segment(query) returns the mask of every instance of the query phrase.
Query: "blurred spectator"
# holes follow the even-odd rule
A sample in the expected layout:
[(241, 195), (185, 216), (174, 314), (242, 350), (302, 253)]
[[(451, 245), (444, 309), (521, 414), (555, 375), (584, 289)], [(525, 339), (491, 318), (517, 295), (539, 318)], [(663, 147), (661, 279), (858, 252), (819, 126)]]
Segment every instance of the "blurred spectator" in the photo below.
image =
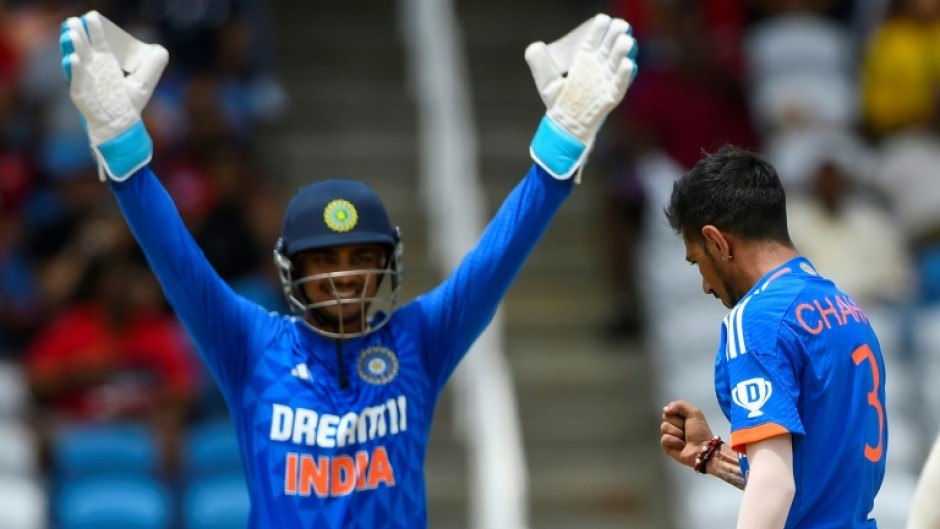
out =
[(799, 251), (811, 259), (820, 273), (830, 278), (842, 289), (851, 293), (862, 308), (873, 308), (884, 303), (895, 303), (908, 299), (914, 289), (914, 280), (907, 247), (894, 218), (863, 189), (861, 174), (864, 169), (859, 162), (864, 156), (864, 147), (850, 136), (825, 132), (805, 135), (812, 148), (797, 148), (792, 152), (777, 152), (777, 158), (782, 166), (793, 165), (786, 157), (798, 157), (800, 168), (792, 169), (800, 173), (792, 177), (791, 193), (788, 205), (788, 222), (792, 239)]
[(216, 34), (220, 28), (237, 10), (238, 0), (195, 0), (180, 2), (167, 2), (160, 0), (140, 0), (141, 11), (149, 19), (154, 21), (159, 29), (162, 43), (168, 50), (174, 62), (173, 68), (180, 68), (187, 74), (212, 68), (216, 58)]
[(46, 326), (26, 351), (25, 364), (33, 393), (42, 410), (41, 429), (50, 435), (55, 435), (55, 426), (59, 421), (89, 423), (105, 421), (136, 420), (150, 423), (163, 443), (165, 470), (171, 474), (176, 468), (180, 438), (199, 388), (199, 371), (187, 338), (175, 318), (165, 310), (158, 284), (136, 251), (127, 250), (121, 253), (111, 252), (96, 260), (90, 294), (86, 300), (70, 307)]
[(233, 50), (230, 45), (232, 39), (226, 35), (234, 26), (240, 34), (235, 40), (240, 40), (237, 61), (243, 65), (243, 71), (253, 77), (271, 77), (274, 63), (269, 4), (266, 0), (192, 0), (185, 2), (166, 2), (159, 0), (137, 0), (140, 5), (140, 14), (157, 25), (164, 43), (172, 56), (182, 55), (178, 65), (188, 76), (200, 71), (215, 71), (232, 57), (225, 57)]
[(5, 13), (0, 11), (0, 32), (0, 129), (2, 142), (6, 148), (13, 131), (10, 126), (17, 106), (20, 102), (17, 100), (21, 73), (21, 57), (16, 43), (7, 31), (8, 25), (5, 20)]
[(4, 201), (0, 215), (0, 358), (18, 358), (23, 346), (38, 327), (42, 318), (42, 301), (34, 277), (34, 270), (23, 246), (21, 237), (22, 229), (21, 218), (16, 210), (11, 208)]
[(940, 91), (940, 0), (893, 0), (887, 19), (873, 36), (864, 59), (862, 90), (863, 109), (867, 128), (870, 133), (879, 137), (914, 126), (922, 125), (929, 121), (937, 111), (937, 98)]
[(11, 376), (30, 386), (29, 418), (37, 428), (44, 457), (61, 425), (133, 421), (151, 426), (161, 447), (166, 478), (179, 478), (183, 434), (199, 413), (226, 413), (225, 405), (193, 355), (191, 343), (175, 318), (167, 312), (159, 288), (135, 247), (105, 184), (99, 182), (82, 124), (70, 101), (61, 70), (57, 36), (62, 19), (95, 8), (146, 41), (159, 41), (171, 48), (171, 64), (158, 93), (143, 115), (166, 168), (166, 184), (211, 261), (238, 292), (272, 310), (283, 309), (283, 296), (270, 259), (270, 247), (280, 233), (283, 205), (253, 155), (258, 133), (283, 114), (287, 94), (274, 74), (267, 1), (261, 0), (196, 0), (180, 2), (149, 0), (52, 1), (0, 3), (0, 360), (12, 359), (23, 365), (0, 381), (5, 395), (11, 394)]
[(749, 98), (756, 125), (764, 139), (789, 128), (823, 123), (832, 126), (853, 126), (857, 120), (856, 56), (853, 37), (847, 29), (823, 14), (829, 2), (817, 0), (769, 0), (763, 2), (764, 16), (749, 29), (744, 47), (749, 80)]
[(71, 105), (67, 90), (63, 90), (63, 80), (57, 36), (61, 20), (70, 13), (55, 2), (39, 2), (34, 4), (19, 7), (13, 14), (17, 28), (14, 33), (22, 47), (23, 61), (23, 76), (21, 84), (25, 108), (30, 114), (30, 136), (34, 139), (35, 145), (32, 150), (40, 170), (47, 175), (70, 172), (76, 164), (86, 164), (92, 161), (83, 127), (78, 114)]
[(17, 110), (19, 104), (20, 58), (16, 44), (9, 33), (5, 14), (0, 10), (0, 357), (15, 357), (39, 321), (41, 304), (33, 277), (33, 269), (24, 247), (24, 230), (23, 213), (25, 205), (36, 180), (33, 164), (21, 147), (18, 127)]
[(918, 271), (920, 300), (927, 303), (940, 303), (940, 184), (940, 136), (937, 132), (938, 123), (929, 128), (918, 128), (890, 136), (883, 141), (881, 147), (881, 164), (875, 175), (876, 184), (891, 198), (904, 240), (909, 246), (914, 255)]
[(243, 137), (254, 134), (256, 125), (269, 123), (280, 117), (286, 106), (286, 94), (279, 82), (275, 77), (252, 61), (256, 58), (253, 48), (259, 44), (252, 31), (252, 27), (243, 17), (228, 21), (220, 30), (217, 39), (218, 44), (217, 73), (220, 80), (221, 103), (226, 113), (227, 121), (235, 132)]
[[(739, 33), (735, 27), (744, 16), (736, 2), (713, 1), (704, 5), (692, 0), (660, 0), (635, 5), (623, 4), (618, 7), (624, 10), (639, 9), (644, 14), (639, 31), (640, 73), (607, 135), (609, 144), (598, 147), (605, 159), (604, 170), (603, 213), (600, 217), (604, 264), (613, 295), (613, 317), (604, 330), (614, 336), (635, 336), (642, 328), (641, 314), (643, 310), (636, 282), (637, 257), (636, 246), (641, 232), (646, 202), (646, 192), (641, 167), (647, 157), (664, 155), (683, 169), (691, 168), (703, 153), (727, 143), (754, 148), (756, 141), (751, 128), (736, 61), (725, 48), (739, 49), (739, 42), (730, 43)], [(726, 26), (715, 36), (715, 28), (708, 26), (709, 15), (717, 16)]]
[[(741, 38), (744, 31), (747, 17), (746, 6), (749, 0), (700, 0), (697, 4), (705, 21), (703, 38), (712, 43), (715, 59), (725, 70), (739, 74), (742, 68), (741, 45)], [(644, 43), (658, 31), (659, 19), (663, 14), (658, 5), (662, 0), (613, 0), (611, 8), (615, 14), (630, 22), (638, 42)], [(647, 53), (641, 48), (640, 54)]]
[(271, 310), (287, 310), (279, 280), (272, 274), (261, 270), (274, 270), (268, 264), (270, 244), (278, 238), (280, 219), (264, 218), (266, 214), (275, 209), (274, 198), (266, 185), (261, 184), (260, 172), (247, 147), (235, 142), (222, 142), (213, 146), (206, 154), (206, 169), (214, 191), (214, 204), (204, 217), (191, 226), (200, 247), (219, 274), (239, 293)]
[(186, 79), (180, 117), (185, 126), (167, 160), (158, 164), (167, 188), (176, 201), (184, 219), (209, 260), (222, 277), (239, 292), (272, 310), (284, 308), (279, 282), (274, 276), (259, 270), (270, 270), (267, 245), (279, 237), (280, 211), (271, 203), (274, 199), (269, 189), (271, 184), (264, 181), (265, 175), (256, 162), (249, 142), (234, 129), (219, 98), (217, 79), (207, 74)]
[[(147, 117), (149, 125), (156, 126), (157, 144), (165, 142), (175, 145), (179, 140), (179, 134), (193, 128), (222, 126), (225, 132), (244, 140), (252, 138), (258, 126), (272, 123), (282, 115), (286, 107), (286, 94), (279, 80), (271, 71), (270, 47), (265, 41), (267, 34), (256, 17), (265, 11), (251, 1), (230, 3), (222, 0), (211, 0), (202, 2), (193, 2), (185, 6), (151, 2), (145, 2), (145, 11), (156, 17), (166, 31), (184, 23), (186, 30), (166, 33), (166, 44), (174, 60), (155, 94)], [(197, 54), (192, 53), (190, 38), (200, 43)], [(174, 54), (174, 46), (186, 47), (180, 54)], [(182, 15), (190, 8), (194, 12), (187, 16)], [(179, 55), (185, 56), (182, 61), (175, 61)], [(203, 124), (203, 118), (212, 118)]]
[(869, 0), (862, 2), (854, 0), (842, 0), (846, 3), (849, 3), (852, 7), (851, 14), (851, 26), (855, 35), (856, 47), (859, 51), (859, 55), (863, 54), (876, 31), (878, 30), (887, 15), (890, 5), (895, 0)]
[(690, 0), (663, 0), (653, 4), (650, 35), (639, 44), (645, 59), (641, 64), (642, 72), (632, 87), (620, 114), (626, 125), (626, 136), (622, 142), (632, 151), (660, 150), (686, 168), (691, 168), (704, 151), (712, 151), (727, 142), (747, 148), (755, 146), (742, 86), (736, 73), (718, 62), (715, 42), (710, 37), (699, 2)]
[(117, 241), (115, 237), (126, 230), (113, 215), (108, 216), (107, 211), (113, 211), (114, 206), (104, 201), (107, 197), (98, 181), (95, 166), (89, 164), (75, 167), (68, 172), (57, 173), (55, 178), (33, 194), (25, 214), (24, 237), (34, 271), (36, 285), (42, 296), (44, 310), (51, 316), (73, 301), (80, 282), (95, 258), (107, 254)]

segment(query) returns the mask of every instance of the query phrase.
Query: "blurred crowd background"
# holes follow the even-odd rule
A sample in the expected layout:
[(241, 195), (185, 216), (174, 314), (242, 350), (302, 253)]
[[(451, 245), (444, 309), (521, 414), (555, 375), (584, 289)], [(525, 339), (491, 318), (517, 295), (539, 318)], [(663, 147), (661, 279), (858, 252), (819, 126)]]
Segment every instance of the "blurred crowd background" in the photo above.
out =
[(940, 1), (920, 0), (854, 2), (850, 0), (643, 0), (622, 0), (615, 8), (634, 24), (640, 45), (641, 74), (622, 107), (619, 134), (609, 138), (610, 218), (624, 226), (610, 246), (611, 279), (622, 293), (622, 308), (609, 331), (627, 333), (640, 327), (636, 275), (626, 263), (636, 263), (634, 248), (649, 201), (644, 165), (655, 155), (681, 173), (725, 142), (763, 151), (777, 169), (790, 194), (790, 231), (799, 249), (864, 306), (906, 302), (930, 304), (940, 301), (938, 255), (940, 236), (940, 190), (936, 169), (940, 68)]
[[(210, 261), (237, 291), (274, 311), (285, 308), (268, 252), (278, 235), (288, 186), (257, 151), (265, 134), (290, 108), (289, 91), (278, 78), (273, 53), (276, 32), (265, 0), (154, 0), (77, 2), (20, 0), (2, 3), (0, 16), (0, 526), (11, 529), (100, 527), (91, 514), (95, 501), (117, 503), (178, 528), (228, 527), (244, 514), (238, 456), (222, 402), (126, 228), (106, 185), (100, 183), (77, 112), (70, 102), (60, 66), (58, 31), (63, 18), (95, 8), (143, 40), (161, 42), (170, 50), (171, 63), (144, 117), (155, 144), (155, 168)], [(655, 357), (659, 392), (666, 398), (689, 396), (704, 408), (715, 405), (709, 372), (700, 370), (687, 355), (704, 356), (696, 340), (717, 341), (720, 306), (702, 310), (685, 299), (705, 298), (684, 264), (674, 235), (662, 224), (661, 206), (674, 178), (726, 142), (761, 151), (775, 164), (790, 194), (790, 226), (796, 247), (856, 300), (878, 325), (889, 362), (889, 410), (899, 478), (909, 486), (940, 421), (929, 380), (940, 373), (940, 54), (940, 0), (613, 0), (589, 5), (628, 19), (640, 44), (639, 75), (620, 109), (609, 119), (589, 169), (603, 196), (600, 265), (607, 275), (611, 319), (595, 332), (615, 340), (642, 340)], [(722, 510), (699, 496), (702, 523)], [(131, 486), (115, 477), (130, 473), (148, 477)], [(889, 518), (903, 521), (903, 492)], [(158, 507), (177, 497), (181, 508), (168, 513)], [(682, 327), (683, 309), (689, 317), (696, 327)]]
[[(286, 93), (271, 69), (270, 29), (266, 2), (255, 0), (64, 2), (52, 1), (5, 2), (0, 10), (0, 290), (0, 350), (4, 417), (0, 431), (0, 526), (11, 529), (33, 527), (116, 527), (94, 511), (104, 504), (120, 506), (147, 528), (171, 520), (189, 527), (226, 527), (248, 510), (233, 434), (225, 421), (225, 407), (132, 238), (107, 187), (99, 181), (79, 115), (70, 100), (61, 69), (57, 35), (63, 19), (95, 8), (144, 41), (164, 43), (173, 58), (144, 116), (156, 148), (154, 166), (209, 260), (237, 290), (272, 310), (282, 310), (281, 292), (267, 253), (280, 232), (281, 188), (258, 160), (255, 149), (260, 130), (277, 120), (286, 107)], [(206, 521), (206, 509), (221, 509), (211, 498), (192, 501), (193, 507), (175, 514), (165, 509), (185, 488), (187, 496), (228, 493), (234, 506)], [(205, 482), (230, 472), (237, 493), (233, 496), (225, 483), (207, 490)], [(197, 470), (197, 465), (216, 460), (220, 468)]]

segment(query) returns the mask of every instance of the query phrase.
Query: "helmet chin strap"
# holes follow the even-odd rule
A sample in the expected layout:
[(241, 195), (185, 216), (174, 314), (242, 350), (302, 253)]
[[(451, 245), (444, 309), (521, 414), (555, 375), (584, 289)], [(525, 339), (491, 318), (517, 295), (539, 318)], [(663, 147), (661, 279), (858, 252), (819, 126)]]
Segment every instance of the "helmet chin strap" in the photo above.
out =
[[(307, 311), (308, 316), (311, 321), (310, 324), (316, 326), (321, 326), (327, 329), (333, 329), (338, 335), (343, 335), (343, 323), (341, 319), (337, 319), (335, 324), (330, 323), (330, 319), (319, 309), (313, 309)], [(340, 389), (347, 389), (349, 386), (349, 381), (345, 369), (342, 344), (343, 338), (336, 337), (334, 340), (336, 355)]]
[(339, 377), (340, 389), (347, 389), (349, 386), (349, 382), (345, 371), (345, 367), (343, 358), (342, 339), (335, 339), (334, 342), (336, 347), (337, 367), (339, 371)]
[[(334, 318), (325, 314), (321, 308), (307, 310), (308, 317), (314, 325), (326, 331), (330, 331), (342, 336), (344, 335), (344, 320), (340, 318)], [(367, 323), (364, 313), (349, 319), (358, 319), (362, 321), (362, 326), (364, 331)]]

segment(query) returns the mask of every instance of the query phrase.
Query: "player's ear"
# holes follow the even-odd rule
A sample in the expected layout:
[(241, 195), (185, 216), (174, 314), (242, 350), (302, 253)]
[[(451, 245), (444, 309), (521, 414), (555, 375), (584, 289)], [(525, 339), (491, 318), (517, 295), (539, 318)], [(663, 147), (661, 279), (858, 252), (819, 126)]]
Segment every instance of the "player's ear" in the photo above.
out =
[(718, 228), (713, 225), (704, 225), (701, 231), (702, 236), (706, 245), (710, 250), (715, 252), (720, 257), (731, 255), (730, 242), (726, 236)]

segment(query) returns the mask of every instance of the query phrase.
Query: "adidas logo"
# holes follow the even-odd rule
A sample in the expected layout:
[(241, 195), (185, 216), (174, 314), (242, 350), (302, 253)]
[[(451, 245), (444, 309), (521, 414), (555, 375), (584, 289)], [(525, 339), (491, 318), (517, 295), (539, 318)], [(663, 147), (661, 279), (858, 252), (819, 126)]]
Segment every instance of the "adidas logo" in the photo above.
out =
[(304, 363), (300, 363), (295, 366), (290, 372), (291, 375), (297, 378), (304, 380), (311, 380), (312, 376), (306, 364)]

